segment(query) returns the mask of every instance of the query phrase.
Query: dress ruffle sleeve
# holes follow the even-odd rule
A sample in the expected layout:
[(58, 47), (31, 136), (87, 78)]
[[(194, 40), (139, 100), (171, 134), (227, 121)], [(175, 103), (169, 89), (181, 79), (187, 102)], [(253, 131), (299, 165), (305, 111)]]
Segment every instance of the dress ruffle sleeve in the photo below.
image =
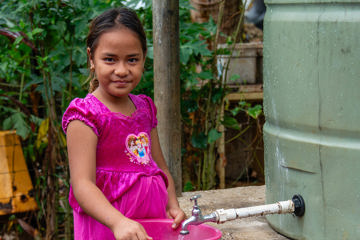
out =
[(75, 98), (69, 105), (63, 116), (62, 121), (62, 126), (63, 130), (66, 134), (67, 128), (70, 122), (74, 120), (79, 120), (83, 122), (91, 128), (98, 137), (100, 134), (100, 128), (101, 124), (98, 123), (98, 117), (96, 111), (97, 108), (91, 104), (88, 99), (84, 98), (86, 99)]
[(157, 115), (157, 109), (152, 99), (149, 97), (145, 95), (137, 95), (146, 101), (149, 106), (151, 118), (152, 119), (151, 123), (151, 127), (154, 128), (156, 127), (158, 123), (156, 115)]

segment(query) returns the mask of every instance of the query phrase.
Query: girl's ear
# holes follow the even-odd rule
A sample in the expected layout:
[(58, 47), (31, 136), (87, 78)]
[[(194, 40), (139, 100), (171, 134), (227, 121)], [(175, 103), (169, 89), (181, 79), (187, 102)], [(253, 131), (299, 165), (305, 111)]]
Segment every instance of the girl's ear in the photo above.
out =
[(89, 47), (87, 49), (87, 55), (89, 60), (90, 68), (91, 70), (95, 68), (92, 58), (91, 51)]

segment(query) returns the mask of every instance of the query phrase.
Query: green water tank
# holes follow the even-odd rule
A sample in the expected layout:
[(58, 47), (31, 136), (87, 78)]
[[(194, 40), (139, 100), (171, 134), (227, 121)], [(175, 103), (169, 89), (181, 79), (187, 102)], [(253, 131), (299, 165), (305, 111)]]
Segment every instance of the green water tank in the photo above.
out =
[(264, 0), (267, 7), (264, 23), (264, 47), (263, 51), (264, 71), (264, 109), (266, 120), (264, 127), (264, 142), (266, 189), (266, 202), (271, 203), (281, 200), (291, 199), (294, 194), (302, 194), (307, 208), (303, 217), (296, 217), (291, 214), (267, 216), (268, 223), (277, 231), (293, 239), (334, 240), (353, 240), (360, 239), (360, 1), (338, 0)]

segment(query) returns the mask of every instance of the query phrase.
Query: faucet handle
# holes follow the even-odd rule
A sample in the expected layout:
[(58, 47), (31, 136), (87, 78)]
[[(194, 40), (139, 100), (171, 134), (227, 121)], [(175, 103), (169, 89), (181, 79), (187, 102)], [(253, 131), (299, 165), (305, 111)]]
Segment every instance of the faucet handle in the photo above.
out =
[(197, 195), (195, 195), (190, 198), (191, 201), (194, 201), (194, 207), (198, 205), (197, 203), (197, 199), (201, 197), (201, 195), (199, 194)]

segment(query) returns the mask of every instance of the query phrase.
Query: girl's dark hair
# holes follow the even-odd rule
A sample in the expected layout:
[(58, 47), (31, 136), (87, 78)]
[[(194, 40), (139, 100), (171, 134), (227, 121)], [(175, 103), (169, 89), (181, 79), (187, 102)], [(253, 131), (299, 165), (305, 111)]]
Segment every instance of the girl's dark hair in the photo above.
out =
[[(112, 9), (106, 11), (91, 21), (89, 32), (87, 39), (87, 46), (90, 50), (90, 55), (93, 56), (97, 46), (100, 36), (104, 33), (117, 27), (125, 27), (131, 30), (138, 35), (138, 37), (141, 43), (143, 52), (147, 53), (146, 35), (141, 22), (136, 13), (132, 10), (124, 7)], [(89, 92), (93, 92), (98, 86), (98, 82), (93, 71), (91, 71), (90, 79), (90, 85)]]

